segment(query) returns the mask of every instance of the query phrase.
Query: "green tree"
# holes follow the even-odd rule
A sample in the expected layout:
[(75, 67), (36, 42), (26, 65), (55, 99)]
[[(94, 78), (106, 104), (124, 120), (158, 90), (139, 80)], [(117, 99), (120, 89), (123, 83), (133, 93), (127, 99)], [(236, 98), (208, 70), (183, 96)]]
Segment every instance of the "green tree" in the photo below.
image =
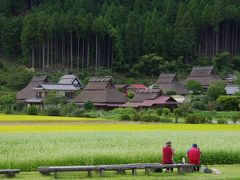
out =
[(226, 95), (226, 91), (225, 88), (226, 84), (221, 82), (217, 83), (215, 83), (211, 85), (210, 86), (207, 91), (207, 95), (210, 100), (216, 100), (219, 96), (224, 95)]
[(239, 98), (236, 96), (220, 96), (219, 98), (218, 96), (217, 102), (218, 104), (217, 109), (221, 111), (235, 111), (239, 110)]
[(230, 69), (232, 65), (231, 62), (231, 54), (228, 52), (222, 52), (224, 53), (217, 54), (213, 59), (213, 65), (216, 70), (220, 72), (221, 72), (227, 69)]
[(187, 82), (186, 86), (189, 91), (195, 95), (200, 94), (203, 92), (203, 88), (201, 84), (198, 82), (194, 80), (191, 80)]
[(174, 39), (176, 47), (176, 51), (181, 54), (184, 55), (185, 55), (185, 60), (187, 64), (189, 61), (189, 57), (191, 56), (193, 49), (195, 45), (195, 28), (193, 22), (192, 16), (186, 9), (185, 5), (182, 3), (180, 3), (178, 11), (178, 13), (175, 26), (175, 34)]
[(126, 64), (132, 65), (137, 62), (137, 61), (139, 57), (139, 49), (138, 36), (137, 31), (138, 33), (138, 28), (136, 23), (138, 19), (137, 18), (137, 14), (133, 12), (132, 11), (129, 15), (126, 25), (126, 29), (124, 41), (125, 43), (125, 54)]
[(59, 94), (56, 92), (48, 92), (47, 96), (45, 97), (43, 101), (45, 105), (50, 106), (57, 106), (59, 107), (66, 103), (66, 100), (64, 96), (57, 95)]

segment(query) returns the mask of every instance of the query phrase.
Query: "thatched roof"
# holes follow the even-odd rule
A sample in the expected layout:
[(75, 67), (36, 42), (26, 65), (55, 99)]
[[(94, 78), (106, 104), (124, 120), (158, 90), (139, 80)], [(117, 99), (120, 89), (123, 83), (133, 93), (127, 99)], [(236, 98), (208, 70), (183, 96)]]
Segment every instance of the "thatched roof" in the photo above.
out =
[(30, 98), (34, 98), (35, 97), (35, 93), (34, 88), (36, 88), (38, 86), (47, 82), (47, 80), (46, 76), (34, 76), (31, 80), (27, 86), (17, 93), (16, 98), (18, 100), (25, 100)]
[(211, 75), (212, 74), (214, 74), (214, 71), (213, 66), (204, 66), (202, 67), (193, 67), (192, 71), (191, 72), (190, 77), (207, 77)]
[(156, 83), (157, 84), (158, 84), (160, 89), (162, 89), (163, 93), (167, 93), (169, 91), (175, 91), (177, 95), (178, 94), (181, 95), (185, 95), (189, 93), (187, 89), (187, 88), (183, 87), (185, 86), (181, 84), (178, 80), (176, 74), (167, 74), (163, 73), (165, 74), (160, 74), (159, 78)]
[(142, 101), (146, 100), (154, 99), (160, 96), (161, 94), (161, 90), (159, 89), (154, 89), (148, 90), (149, 89), (145, 90), (137, 90), (135, 95), (133, 99), (130, 100), (130, 102), (144, 102)]
[(212, 66), (207, 66), (203, 67), (195, 67), (193, 68), (191, 73), (187, 79), (187, 81), (192, 80), (194, 80), (200, 83), (201, 85), (205, 87), (210, 85), (213, 82), (217, 80), (220, 80), (220, 78), (216, 75)]
[(110, 76), (107, 76), (103, 77), (94, 77), (90, 79), (88, 84), (86, 88), (83, 90), (79, 96), (75, 97), (74, 101), (78, 103), (83, 103), (87, 101), (91, 101), (94, 103), (123, 103), (127, 102), (127, 98), (123, 96), (124, 95), (120, 92), (113, 86), (112, 81), (112, 77)]

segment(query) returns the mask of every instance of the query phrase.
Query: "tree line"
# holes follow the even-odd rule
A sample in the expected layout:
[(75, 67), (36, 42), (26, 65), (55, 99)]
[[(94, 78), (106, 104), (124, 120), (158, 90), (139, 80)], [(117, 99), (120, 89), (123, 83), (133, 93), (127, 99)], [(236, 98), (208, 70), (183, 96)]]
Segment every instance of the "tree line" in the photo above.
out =
[(240, 1), (236, 0), (161, 0), (79, 0), (24, 0), (20, 1), (8, 0), (2, 0), (0, 3), (0, 55), (3, 57), (20, 58), (25, 60), (24, 62), (33, 68), (40, 68), (44, 71), (56, 65), (67, 67), (71, 70), (75, 69), (80, 70), (92, 68), (96, 70), (101, 67), (108, 68), (112, 68), (119, 72), (128, 71), (141, 62), (141, 57), (145, 55), (155, 54), (170, 62), (179, 59), (178, 57), (183, 56), (184, 63), (194, 62), (197, 57), (201, 56), (212, 57), (219, 53), (227, 51), (234, 55), (239, 55), (240, 45), (240, 31), (239, 27), (240, 13)]

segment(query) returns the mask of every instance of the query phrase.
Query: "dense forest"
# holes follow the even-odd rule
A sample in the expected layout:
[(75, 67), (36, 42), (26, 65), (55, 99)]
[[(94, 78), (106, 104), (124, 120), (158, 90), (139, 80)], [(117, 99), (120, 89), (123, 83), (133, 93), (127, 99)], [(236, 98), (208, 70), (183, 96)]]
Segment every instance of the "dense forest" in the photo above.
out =
[(38, 68), (44, 71), (55, 66), (60, 66), (78, 70), (86, 69), (112, 68), (116, 71), (125, 72), (139, 70), (149, 62), (150, 68), (160, 64), (168, 65), (165, 69), (171, 71), (171, 67), (179, 66), (184, 63), (192, 63), (199, 57), (208, 57), (209, 59), (221, 52), (228, 52), (235, 56), (240, 54), (240, 0), (0, 0), (0, 56), (9, 58), (15, 61), (20, 61), (33, 68)]

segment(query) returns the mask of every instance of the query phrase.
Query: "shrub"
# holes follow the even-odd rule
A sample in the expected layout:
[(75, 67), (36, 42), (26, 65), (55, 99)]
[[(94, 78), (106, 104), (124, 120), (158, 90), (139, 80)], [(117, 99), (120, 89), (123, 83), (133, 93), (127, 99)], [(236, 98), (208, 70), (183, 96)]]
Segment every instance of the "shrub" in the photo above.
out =
[(129, 100), (130, 99), (134, 98), (135, 94), (133, 92), (129, 92), (128, 95)]
[(93, 109), (94, 107), (94, 106), (93, 102), (89, 101), (86, 101), (84, 104), (84, 109), (89, 110)]
[(237, 96), (220, 96), (217, 100), (218, 105), (217, 108), (218, 110), (225, 111), (235, 111), (239, 109), (239, 100)]
[(164, 115), (169, 115), (171, 111), (170, 110), (169, 108), (163, 108), (162, 110)]
[(200, 94), (203, 92), (203, 88), (201, 84), (198, 82), (194, 80), (191, 80), (187, 82), (186, 86), (189, 91), (195, 95)]
[(179, 116), (177, 114), (175, 117), (175, 123), (178, 123)]
[(207, 110), (210, 111), (215, 111), (218, 105), (217, 101), (212, 101), (208, 102), (207, 106)]
[(72, 116), (72, 113), (76, 110), (80, 108), (76, 105), (78, 104), (72, 103), (71, 103), (64, 105), (61, 109), (61, 113), (59, 113), (63, 116)]
[(174, 114), (179, 117), (181, 117), (183, 114), (184, 113), (182, 108), (175, 108), (174, 110)]
[(120, 120), (125, 121), (130, 121), (131, 119), (131, 117), (127, 114), (123, 114), (120, 116)]
[(221, 86), (213, 84), (214, 85), (210, 85), (210, 87), (208, 89), (207, 94), (210, 100), (216, 100), (219, 96), (223, 95), (227, 95), (226, 94), (225, 86)]
[(56, 92), (50, 92), (45, 98), (44, 96), (43, 103), (46, 105), (55, 106), (59, 106), (59, 105), (61, 106), (66, 103), (66, 98), (63, 96), (58, 96), (58, 93)]
[(217, 124), (227, 124), (226, 120), (222, 119), (218, 119), (217, 122)]
[(60, 115), (60, 111), (59, 108), (55, 107), (50, 107), (45, 110), (45, 114), (49, 116), (59, 116)]
[(159, 116), (153, 115), (143, 115), (142, 117), (142, 121), (149, 122), (162, 122), (161, 118)]
[(206, 117), (205, 115), (206, 121), (207, 123), (212, 124), (212, 116), (211, 115), (207, 115)]
[(38, 110), (36, 106), (31, 106), (27, 108), (27, 114), (30, 115), (37, 115), (38, 114)]
[(164, 121), (166, 123), (171, 123), (172, 121), (172, 119), (170, 118), (166, 118), (165, 116)]
[(135, 114), (132, 116), (132, 120), (135, 121), (141, 121), (141, 116), (139, 114)]
[(3, 69), (4, 65), (0, 60), (0, 69)]
[(234, 123), (235, 125), (237, 121), (238, 122), (240, 119), (240, 114), (236, 114), (232, 116), (231, 119)]
[(136, 112), (136, 110), (132, 108), (116, 108), (111, 111), (113, 114), (135, 114)]
[(193, 108), (197, 110), (202, 110), (203, 111), (207, 109), (207, 104), (203, 102), (200, 101), (196, 101), (192, 103)]
[(193, 113), (193, 109), (192, 104), (188, 102), (185, 102), (181, 104), (179, 108), (181, 108), (182, 114), (182, 116), (187, 116), (189, 114)]
[(167, 95), (171, 96), (172, 95), (176, 95), (176, 92), (173, 90), (169, 90), (171, 91), (167, 91), (166, 94)]
[(71, 114), (72, 117), (82, 117), (85, 111), (82, 107), (81, 109), (75, 109)]
[(13, 114), (13, 111), (10, 109), (5, 109), (4, 112), (4, 114)]
[(164, 109), (160, 108), (158, 109), (157, 110), (157, 115), (161, 116), (163, 114), (163, 110)]
[(196, 124), (205, 123), (206, 121), (205, 117), (204, 117), (200, 115), (195, 114), (191, 114), (189, 115), (185, 118), (185, 122), (188, 124)]

